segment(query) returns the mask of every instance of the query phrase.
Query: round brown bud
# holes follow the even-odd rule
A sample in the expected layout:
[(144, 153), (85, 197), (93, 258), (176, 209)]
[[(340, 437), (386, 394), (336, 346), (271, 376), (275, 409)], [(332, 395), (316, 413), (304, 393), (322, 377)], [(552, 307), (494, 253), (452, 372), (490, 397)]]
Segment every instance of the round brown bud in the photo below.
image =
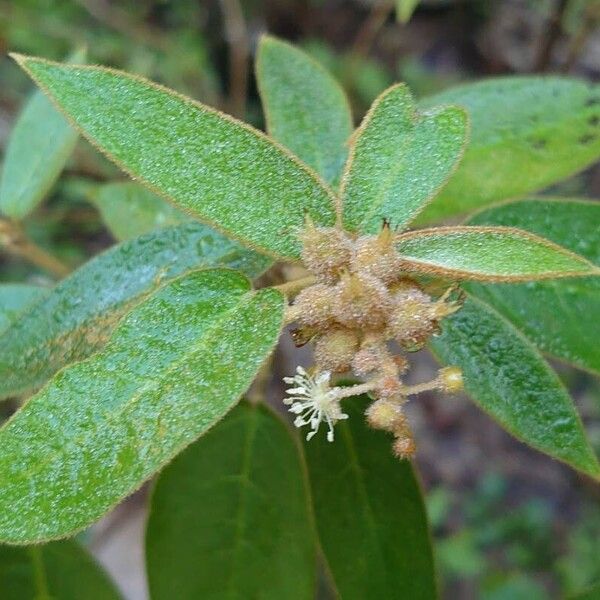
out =
[(292, 307), (295, 320), (303, 326), (315, 327), (320, 328), (329, 326), (333, 319), (333, 306), (335, 298), (335, 288), (322, 284), (316, 284), (301, 291), (296, 297)]
[(396, 403), (386, 400), (378, 400), (370, 405), (366, 412), (367, 420), (370, 426), (374, 428), (392, 432), (405, 425), (406, 418), (402, 411), (401, 407)]
[(458, 367), (451, 366), (440, 369), (438, 376), (440, 383), (440, 388), (444, 391), (450, 393), (461, 391), (463, 388), (463, 381), (462, 370)]
[(373, 372), (379, 367), (380, 361), (380, 348), (373, 346), (364, 346), (354, 356), (351, 364), (353, 372), (359, 377), (363, 377)]
[(394, 441), (393, 446), (393, 450), (395, 455), (400, 459), (409, 459), (413, 458), (416, 452), (416, 446), (413, 438), (406, 436), (400, 436)]
[(398, 279), (401, 275), (401, 270), (402, 262), (395, 249), (391, 232), (388, 225), (384, 225), (382, 232), (377, 236), (366, 236), (358, 239), (355, 245), (355, 253), (352, 262), (352, 270), (357, 273), (365, 273), (373, 276), (388, 284)]
[(333, 308), (335, 319), (346, 327), (360, 329), (377, 329), (385, 326), (391, 307), (391, 300), (387, 289), (377, 278), (364, 274), (345, 275), (336, 287), (336, 296)]
[(343, 329), (334, 329), (320, 336), (317, 340), (315, 346), (315, 362), (318, 366), (320, 371), (330, 371), (338, 373), (346, 371), (350, 369), (352, 360), (359, 346), (359, 341), (358, 336), (354, 331)]
[(431, 312), (432, 304), (429, 299), (425, 300), (411, 298), (402, 300), (394, 309), (389, 322), (389, 327), (393, 336), (403, 348), (411, 350), (420, 347), (436, 330), (437, 322), (432, 316)]
[(303, 246), (301, 253), (301, 257), (304, 264), (319, 280), (325, 283), (334, 283), (339, 277), (341, 270), (348, 267), (352, 254), (352, 242), (341, 229), (334, 228), (325, 228), (315, 227), (311, 221), (307, 221), (306, 227), (300, 235)]

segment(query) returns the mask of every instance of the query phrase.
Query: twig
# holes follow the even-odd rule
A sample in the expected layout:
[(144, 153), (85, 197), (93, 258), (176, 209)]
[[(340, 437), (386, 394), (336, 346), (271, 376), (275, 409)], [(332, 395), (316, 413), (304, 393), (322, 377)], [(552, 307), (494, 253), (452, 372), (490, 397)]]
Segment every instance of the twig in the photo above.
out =
[(588, 5), (584, 11), (582, 18), (581, 24), (570, 45), (568, 51), (565, 61), (561, 68), (562, 72), (567, 73), (574, 67), (583, 50), (588, 39), (591, 34), (598, 25), (600, 21), (600, 8), (597, 6)]
[(69, 268), (56, 258), (45, 251), (28, 238), (18, 224), (8, 220), (0, 220), (0, 245), (4, 246), (8, 252), (25, 259), (35, 265), (59, 278), (65, 277), (70, 272)]
[(384, 24), (393, 8), (393, 2), (377, 1), (373, 6), (367, 18), (362, 25), (357, 34), (354, 40), (350, 54), (354, 60), (367, 56), (379, 31)]
[(247, 29), (242, 9), (238, 0), (220, 0), (223, 16), (225, 35), (229, 48), (229, 91), (228, 112), (234, 116), (241, 118), (245, 117), (246, 99), (248, 80), (249, 40)]
[(561, 34), (563, 18), (568, 5), (568, 0), (558, 0), (555, 8), (550, 16), (548, 26), (542, 38), (540, 48), (534, 69), (535, 72), (546, 72), (550, 64), (554, 47)]
[(295, 280), (289, 281), (279, 285), (274, 286), (275, 289), (277, 289), (286, 295), (292, 295), (315, 282), (315, 277), (311, 275), (309, 276), (303, 277)]

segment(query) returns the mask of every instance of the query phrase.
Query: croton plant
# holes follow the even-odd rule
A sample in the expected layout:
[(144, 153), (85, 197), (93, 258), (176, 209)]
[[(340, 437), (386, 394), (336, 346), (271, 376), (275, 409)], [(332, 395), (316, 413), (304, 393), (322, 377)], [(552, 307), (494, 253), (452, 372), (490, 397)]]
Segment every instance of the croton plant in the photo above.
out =
[[(91, 196), (119, 242), (48, 289), (19, 285), (0, 286), (0, 397), (25, 399), (0, 432), (0, 576), (58, 597), (78, 574), (78, 598), (114, 598), (118, 594), (73, 541), (48, 542), (82, 532), (160, 471), (151, 494), (146, 539), (147, 569), (151, 598), (313, 598), (320, 563), (341, 598), (434, 598), (437, 594), (431, 543), (420, 490), (410, 459), (420, 450), (403, 407), (411, 397), (430, 389), (449, 395), (463, 388), (471, 399), (516, 438), (592, 478), (600, 478), (600, 468), (570, 396), (542, 354), (600, 373), (600, 204), (587, 199), (529, 196), (587, 167), (600, 156), (600, 88), (570, 78), (508, 77), (464, 85), (417, 102), (401, 82), (381, 93), (356, 130), (347, 97), (336, 81), (301, 50), (267, 36), (259, 43), (256, 72), (268, 134), (143, 78), (112, 69), (13, 55), (41, 89), (25, 109), (7, 148), (0, 197), (0, 209), (13, 224), (28, 217), (57, 178), (79, 133), (135, 181), (96, 184)], [(287, 395), (270, 407), (254, 392), (251, 402), (241, 399), (256, 377), (268, 378), (269, 359), (281, 335), (314, 347), (313, 362), (285, 376)], [(443, 365), (433, 381), (407, 383), (413, 353), (428, 347)]]

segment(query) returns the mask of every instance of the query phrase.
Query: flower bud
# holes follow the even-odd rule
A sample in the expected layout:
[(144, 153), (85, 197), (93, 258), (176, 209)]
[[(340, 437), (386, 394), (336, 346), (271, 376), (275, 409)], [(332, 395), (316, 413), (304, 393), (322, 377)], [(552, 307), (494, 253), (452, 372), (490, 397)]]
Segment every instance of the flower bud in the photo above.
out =
[(402, 411), (401, 407), (397, 403), (386, 400), (378, 400), (370, 405), (366, 412), (367, 420), (370, 426), (374, 428), (392, 432), (406, 424), (406, 418)]
[(410, 459), (414, 457), (416, 450), (416, 446), (414, 440), (410, 434), (398, 436), (393, 444), (393, 450), (395, 455), (400, 459)]
[(440, 383), (440, 389), (448, 393), (452, 393), (460, 391), (463, 389), (463, 381), (462, 370), (458, 367), (451, 366), (440, 369), (438, 375), (438, 379)]
[(352, 262), (352, 270), (357, 273), (365, 273), (375, 277), (387, 284), (392, 282), (400, 277), (402, 261), (398, 255), (393, 244), (393, 235), (387, 222), (378, 236), (366, 236), (358, 239), (355, 245), (355, 252)]
[(436, 330), (437, 322), (432, 316), (431, 311), (432, 304), (429, 299), (425, 300), (414, 298), (403, 299), (403, 298), (393, 311), (389, 323), (390, 330), (393, 336), (403, 348), (411, 350), (420, 347), (430, 336)]
[(334, 311), (335, 319), (346, 327), (360, 329), (375, 329), (385, 326), (391, 306), (390, 296), (384, 285), (374, 277), (364, 274), (345, 274), (336, 288), (336, 296), (334, 304)]
[(305, 266), (321, 281), (325, 283), (334, 283), (338, 278), (342, 269), (348, 267), (352, 254), (352, 242), (341, 229), (333, 228), (327, 228), (315, 227), (311, 220), (307, 218), (306, 225), (300, 236), (303, 245), (301, 257)]
[(322, 335), (317, 339), (315, 347), (315, 362), (319, 367), (320, 370), (338, 373), (346, 371), (350, 369), (352, 360), (359, 346), (359, 340), (356, 332), (344, 329), (334, 329)]
[(303, 326), (322, 328), (330, 325), (333, 319), (333, 307), (335, 296), (335, 288), (322, 284), (316, 284), (301, 291), (296, 298), (293, 305), (295, 320)]

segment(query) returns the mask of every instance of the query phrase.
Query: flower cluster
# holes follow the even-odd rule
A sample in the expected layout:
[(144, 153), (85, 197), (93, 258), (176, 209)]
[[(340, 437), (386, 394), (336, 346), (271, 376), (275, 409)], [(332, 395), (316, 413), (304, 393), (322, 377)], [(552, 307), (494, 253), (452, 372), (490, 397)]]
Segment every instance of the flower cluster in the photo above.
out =
[[(404, 353), (420, 350), (430, 336), (438, 332), (441, 319), (459, 309), (460, 304), (449, 299), (451, 289), (438, 298), (434, 298), (415, 280), (407, 276), (403, 263), (394, 246), (394, 236), (388, 225), (384, 225), (379, 235), (353, 238), (349, 233), (337, 228), (317, 228), (309, 220), (302, 235), (304, 264), (315, 277), (315, 283), (301, 291), (288, 309), (287, 320), (298, 324), (293, 336), (300, 344), (310, 340), (315, 343), (315, 378), (299, 367), (296, 376), (284, 380), (293, 385), (285, 402), (297, 416), (295, 423), (298, 427), (308, 425), (312, 428), (306, 439), (314, 435), (323, 421), (328, 427), (327, 439), (333, 440), (333, 427), (337, 421), (346, 417), (340, 406), (340, 400), (345, 397), (367, 392), (375, 399), (366, 414), (370, 426), (392, 432), (395, 436), (394, 451), (400, 458), (414, 455), (415, 445), (403, 408), (409, 395), (432, 389), (454, 392), (462, 387), (461, 371), (453, 366), (441, 370), (433, 381), (415, 386), (406, 386), (401, 379), (408, 369), (408, 362), (402, 354), (394, 354), (389, 347), (394, 341)], [(353, 387), (330, 387), (330, 376), (350, 371), (365, 382)]]

